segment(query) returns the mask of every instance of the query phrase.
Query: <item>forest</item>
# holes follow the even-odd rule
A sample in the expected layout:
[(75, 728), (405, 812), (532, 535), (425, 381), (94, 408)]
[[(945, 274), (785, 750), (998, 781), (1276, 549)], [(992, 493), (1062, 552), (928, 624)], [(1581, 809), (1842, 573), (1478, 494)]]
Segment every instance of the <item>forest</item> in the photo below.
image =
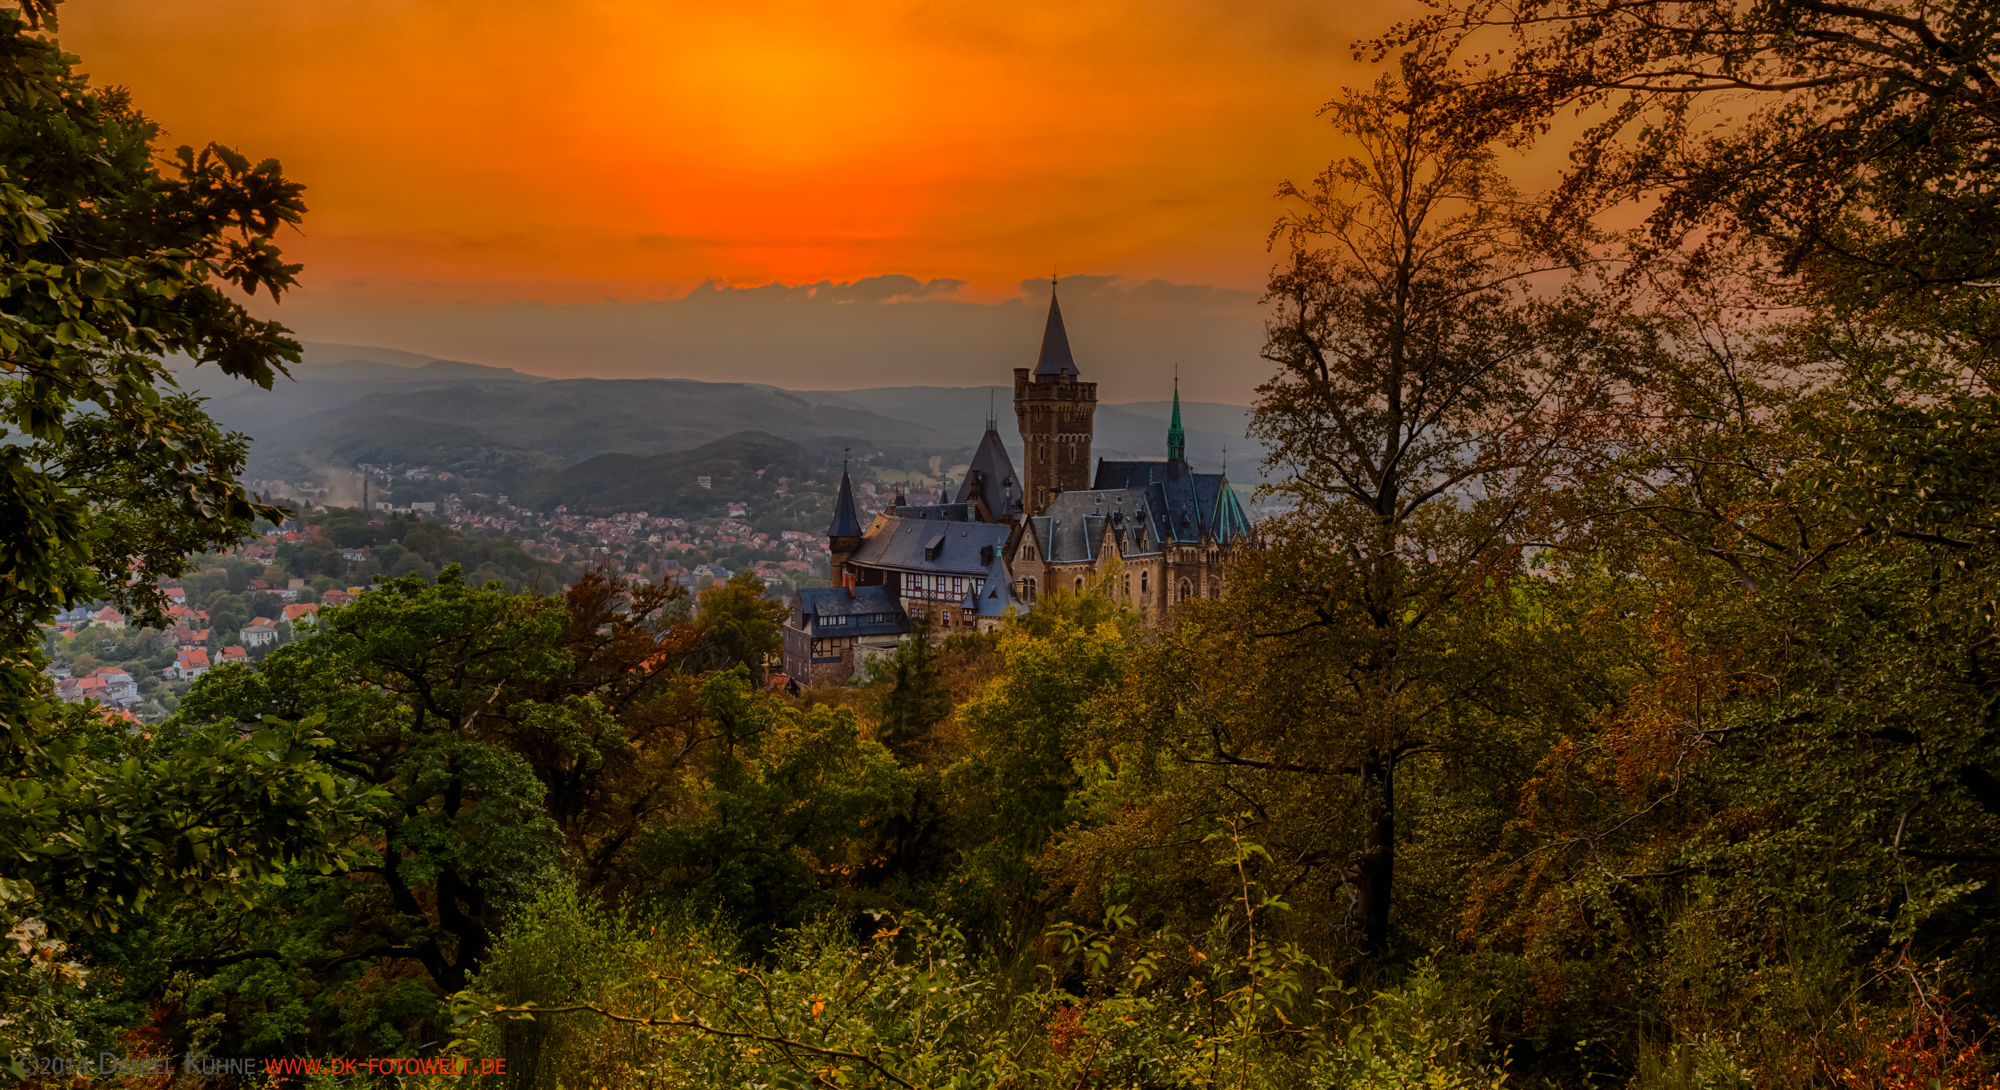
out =
[[(237, 485), (247, 447), (172, 388), (159, 357), (175, 351), (267, 387), (299, 348), (233, 294), (288, 291), (297, 274), (273, 241), (306, 213), (300, 183), (227, 147), (159, 149), (159, 132), (122, 92), (91, 85), (56, 44), (54, 0), (0, 8), (0, 352), (7, 409), (0, 486), (0, 1040), (31, 1085), (85, 1084), (37, 1057), (247, 1057), (261, 1074), (183, 1075), (171, 1085), (626, 1087), (1996, 1088), (2000, 898), (2000, 409), (1990, 359), (2000, 336), (2000, 12), (1973, 0), (1890, 6), (1801, 0), (1448, 2), (1357, 47), (1380, 74), (1325, 108), (1345, 155), (1282, 188), (1255, 430), (1276, 506), (1216, 599), (1179, 602), (1170, 624), (1142, 625), (1112, 579), (1042, 599), (991, 635), (909, 639), (862, 682), (790, 694), (767, 683), (782, 609), (747, 572), (694, 596), (585, 574), (564, 595), (515, 594), (452, 563), (386, 580), (266, 657), (204, 674), (166, 722), (142, 733), (51, 696), (37, 627), (71, 603), (101, 601), (157, 622), (163, 581), (283, 512)], [(329, 1056), (469, 1061), (456, 1068), (309, 1075), (295, 1061)], [(1533, 152), (1565, 163), (1553, 189), (1525, 191), (1505, 169)]]

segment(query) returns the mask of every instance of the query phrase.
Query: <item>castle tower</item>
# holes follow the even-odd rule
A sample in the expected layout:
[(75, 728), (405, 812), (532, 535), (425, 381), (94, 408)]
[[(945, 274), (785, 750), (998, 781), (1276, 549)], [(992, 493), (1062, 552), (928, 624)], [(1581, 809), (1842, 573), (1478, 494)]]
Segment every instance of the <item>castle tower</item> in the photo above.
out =
[(1038, 515), (1054, 496), (1065, 490), (1087, 489), (1092, 486), (1091, 450), (1096, 400), (1095, 383), (1080, 382), (1054, 290), (1037, 367), (1015, 369), (1015, 406), (1025, 454), (1023, 504), (1026, 515)]
[(830, 559), (829, 577), (835, 586), (844, 584), (843, 569), (846, 561), (860, 545), (865, 531), (860, 521), (845, 461), (834, 512), (827, 531)]
[(1185, 433), (1182, 423), (1180, 402), (1178, 394), (1177, 375), (1174, 382), (1171, 424), (1167, 436), (1167, 457), (1169, 461), (1185, 461)]

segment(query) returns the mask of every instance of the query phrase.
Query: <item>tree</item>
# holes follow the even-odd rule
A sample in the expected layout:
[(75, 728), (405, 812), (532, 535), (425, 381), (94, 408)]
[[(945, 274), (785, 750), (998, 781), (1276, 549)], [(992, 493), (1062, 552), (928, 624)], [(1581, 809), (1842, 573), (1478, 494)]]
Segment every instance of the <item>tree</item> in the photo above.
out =
[(999, 649), (1006, 668), (957, 712), (970, 752), (945, 770), (942, 788), (951, 799), (956, 838), (967, 847), (961, 864), (944, 884), (945, 899), (962, 918), (977, 922), (996, 946), (1016, 950), (1031, 939), (1041, 912), (1025, 903), (1039, 882), (1034, 863), (1051, 837), (1078, 817), (1074, 800), (1087, 778), (1086, 754), (1094, 739), (1098, 708), (1123, 684), (1130, 646), (1116, 623), (1107, 620), (1087, 628), (1077, 620), (1099, 612), (1074, 595), (1065, 601), (1051, 594), (1029, 616), (1042, 615), (1032, 627), (1021, 617), (1002, 632)]
[(1290, 753), (1255, 759), (1214, 740), (1207, 761), (1358, 778), (1368, 832), (1354, 863), (1362, 942), (1372, 951), (1387, 949), (1396, 854), (1396, 771), (1402, 760), (1438, 745), (1438, 727), (1492, 675), (1476, 661), (1477, 631), (1464, 627), (1482, 597), (1507, 591), (1556, 494), (1596, 455), (1610, 409), (1613, 367), (1631, 338), (1589, 298), (1573, 275), (1575, 238), (1549, 239), (1494, 163), (1492, 123), (1434, 57), (1414, 53), (1369, 91), (1349, 93), (1329, 107), (1337, 126), (1361, 148), (1306, 185), (1282, 188), (1295, 207), (1273, 233), (1290, 251), (1268, 289), (1276, 308), (1265, 353), (1280, 371), (1260, 389), (1252, 427), (1273, 449), (1267, 466), (1294, 509), (1266, 529), (1279, 547), (1250, 571), (1265, 585), (1246, 591), (1268, 609), (1263, 634), (1331, 672), (1301, 694), (1315, 721), (1303, 732), (1282, 718)]
[(782, 650), (783, 602), (765, 597), (765, 584), (750, 570), (734, 573), (727, 582), (705, 589), (700, 593), (695, 618), (703, 627), (703, 636), (689, 665), (700, 670), (719, 670), (742, 664), (749, 670), (754, 683), (762, 686), (767, 677), (767, 661)]
[(638, 841), (685, 798), (684, 769), (709, 757), (707, 750), (728, 737), (703, 707), (703, 681), (687, 669), (706, 630), (680, 610), (686, 591), (671, 584), (629, 589), (604, 571), (586, 572), (565, 596), (566, 623), (561, 640), (570, 662), (568, 670), (524, 689), (549, 706), (590, 699), (603, 708), (606, 717), (578, 723), (584, 731), (516, 733), (513, 742), (544, 782), (547, 811), (563, 831), (582, 879), (595, 889), (612, 889), (632, 880)]
[[(647, 831), (640, 851), (667, 890), (685, 895), (692, 904), (721, 907), (731, 918), (763, 928), (798, 926), (847, 890), (871, 880), (884, 860), (897, 854), (898, 815), (908, 808), (916, 787), (916, 774), (901, 768), (881, 744), (862, 738), (853, 710), (822, 705), (799, 708), (776, 696), (752, 691), (748, 669), (740, 665), (704, 677), (699, 695), (707, 717), (727, 744), (707, 765), (708, 788), (693, 814)], [(844, 907), (860, 910), (879, 906), (878, 895)]]
[[(6, 221), (0, 251), (1, 362), (13, 380), (5, 391), (8, 416), (20, 440), (0, 448), (0, 503), (6, 591), (0, 598), (0, 637), (12, 648), (26, 647), (28, 630), (62, 604), (81, 598), (107, 597), (149, 619), (161, 603), (150, 577), (179, 575), (181, 558), (200, 544), (222, 545), (246, 532), (254, 515), (280, 513), (254, 504), (233, 481), (244, 454), (243, 441), (221, 434), (190, 399), (161, 392), (172, 383), (159, 357), (175, 351), (266, 386), (299, 349), (277, 323), (254, 320), (223, 288), (282, 293), (298, 269), (283, 263), (271, 237), (302, 217), (301, 186), (285, 179), (274, 159), (255, 164), (225, 147), (177, 149), (163, 174), (151, 143), (158, 131), (121, 92), (92, 88), (50, 36), (56, 5), (30, 0), (0, 15), (6, 67), (0, 97), (10, 121), (0, 139), (0, 217)], [(118, 531), (106, 536), (85, 528), (106, 518)]]
[(35, 625), (70, 603), (107, 598), (141, 621), (156, 623), (165, 604), (155, 580), (182, 574), (186, 556), (236, 541), (265, 509), (236, 485), (245, 442), (215, 427), (192, 398), (176, 395), (161, 357), (173, 351), (266, 386), (299, 349), (277, 323), (254, 320), (229, 291), (282, 293), (294, 278), (271, 239), (302, 216), (301, 190), (272, 159), (257, 164), (217, 144), (160, 154), (152, 142), (160, 132), (121, 91), (93, 87), (53, 39), (55, 3), (27, 0), (0, 11), (0, 370), (6, 371), (0, 470), (0, 841), (14, 848), (0, 870), (0, 926), (34, 915), (60, 932), (113, 928), (153, 897), (232, 894), (291, 863), (330, 864), (326, 825), (343, 811), (341, 786), (312, 764), (313, 729), (200, 736), (174, 755), (105, 762), (85, 757), (92, 743), (40, 689)]
[(1814, 0), (1644, 0), (1532, 0), (1526, 4), (1471, 0), (1400, 28), (1374, 44), (1377, 54), (1439, 40), (1483, 52), (1494, 32), (1507, 35), (1506, 63), (1481, 91), (1522, 142), (1539, 138), (1561, 110), (1582, 110), (1598, 120), (1576, 143), (1560, 205), (1587, 215), (1609, 203), (1645, 198), (1652, 249), (1755, 240), (1787, 271), (1807, 274), (1815, 302), (1871, 310), (1884, 303), (1934, 305), (1971, 336), (1991, 335), (1990, 289), (2000, 268), (1989, 242), (2000, 222), (2000, 198), (1987, 183), (2000, 159), (2000, 18), (1981, 0), (1882, 6)]
[(932, 728), (951, 715), (951, 694), (946, 684), (941, 650), (934, 638), (934, 626), (929, 615), (921, 615), (912, 622), (912, 631), (881, 668), (891, 685), (877, 703), (877, 739), (903, 762), (913, 763)]
[[(566, 620), (560, 603), (468, 587), (451, 568), (433, 585), (413, 576), (391, 581), (322, 619), (312, 636), (274, 650), (256, 670), (226, 669), (200, 679), (179, 709), (180, 724), (324, 720), (330, 743), (319, 756), (328, 767), (376, 788), (384, 797), (364, 838), (369, 846), (344, 877), (363, 882), (373, 904), (356, 925), (354, 948), (338, 940), (328, 962), (385, 957), (412, 958), (445, 990), (460, 988), (488, 945), (499, 903), (555, 858), (561, 839), (545, 808), (546, 786), (512, 743), (515, 735), (587, 736), (605, 715), (600, 704), (584, 696), (547, 704), (522, 689), (559, 678), (572, 662), (558, 642)], [(273, 956), (271, 951), (231, 951), (223, 957)]]
[[(265, 1033), (264, 1046), (326, 1041), (337, 1025), (372, 1009), (397, 1034), (436, 1015), (437, 995), (459, 989), (480, 962), (505, 909), (536, 883), (565, 869), (605, 894), (657, 890), (659, 865), (649, 854), (728, 745), (757, 745), (744, 672), (716, 682), (685, 670), (705, 630), (673, 607), (684, 593), (674, 586), (629, 590), (602, 572), (587, 573), (564, 599), (506, 593), (496, 584), (471, 588), (452, 565), (432, 584), (413, 576), (387, 582), (347, 606), (329, 610), (308, 635), (272, 650), (256, 669), (221, 669), (199, 680), (170, 726), (324, 719), (330, 743), (318, 755), (326, 765), (375, 789), (377, 808), (349, 831), (357, 861), (325, 877), (295, 872), (252, 911), (225, 910), (187, 917), (167, 945), (174, 964), (204, 978), (195, 1003), (220, 1002), (236, 1013), (228, 1030), (243, 1043)], [(330, 1006), (357, 978), (371, 973), (412, 984), (393, 1002), (352, 996), (343, 1010)]]

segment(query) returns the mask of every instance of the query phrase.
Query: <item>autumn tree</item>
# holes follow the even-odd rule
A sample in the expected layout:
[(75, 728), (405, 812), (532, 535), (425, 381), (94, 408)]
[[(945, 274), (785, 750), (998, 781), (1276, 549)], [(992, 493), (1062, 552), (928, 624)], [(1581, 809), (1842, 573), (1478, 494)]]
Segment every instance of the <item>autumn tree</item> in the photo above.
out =
[(1283, 187), (1294, 207), (1275, 231), (1287, 254), (1268, 291), (1275, 308), (1265, 353), (1279, 373), (1260, 389), (1252, 428), (1272, 449), (1268, 469), (1291, 510), (1266, 530), (1287, 562), (1253, 567), (1261, 586), (1236, 588), (1267, 607), (1259, 635), (1327, 672), (1300, 690), (1313, 727), (1258, 740), (1259, 757), (1218, 734), (1201, 758), (1222, 765), (1320, 777), (1354, 777), (1366, 830), (1351, 859), (1362, 940), (1371, 951), (1387, 949), (1396, 858), (1398, 766), (1439, 743), (1442, 724), (1496, 672), (1479, 658), (1480, 636), (1472, 621), (1484, 597), (1504, 591), (1520, 571), (1523, 547), (1542, 534), (1550, 502), (1599, 451), (1614, 378), (1644, 339), (1591, 298), (1580, 270), (1583, 238), (1551, 235), (1500, 171), (1490, 146), (1495, 129), (1434, 56), (1412, 53), (1396, 75), (1329, 105), (1334, 123), (1359, 150), (1307, 183)]
[(1979, 0), (1948, 0), (1901, 7), (1800, 0), (1655, 0), (1622, 4), (1603, 0), (1469, 1), (1401, 26), (1372, 45), (1379, 55), (1442, 39), (1473, 57), (1500, 61), (1478, 90), (1488, 107), (1523, 140), (1536, 140), (1559, 113), (1578, 109), (1595, 122), (1578, 138), (1563, 196), (1586, 205), (1648, 196), (1650, 237), (1669, 249), (1707, 239), (1757, 238), (1788, 271), (1820, 267), (1819, 289), (1854, 302), (1984, 286), (2000, 269), (1984, 239), (1991, 236), (2000, 204), (1981, 179), (1991, 175), (2000, 146), (1999, 17)]

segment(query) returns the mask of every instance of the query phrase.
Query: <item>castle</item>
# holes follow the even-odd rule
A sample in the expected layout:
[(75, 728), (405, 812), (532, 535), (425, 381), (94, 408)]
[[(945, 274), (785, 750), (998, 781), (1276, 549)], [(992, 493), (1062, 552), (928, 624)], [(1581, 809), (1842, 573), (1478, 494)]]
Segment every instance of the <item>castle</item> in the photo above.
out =
[(1053, 293), (1037, 365), (1014, 370), (1014, 408), (1026, 464), (1018, 475), (991, 418), (952, 503), (918, 505), (896, 503), (862, 526), (845, 466), (828, 535), (834, 586), (804, 590), (792, 602), (784, 633), (784, 674), (800, 686), (843, 682), (910, 631), (911, 617), (927, 617), (937, 634), (992, 630), (1009, 609), (1028, 610), (1050, 591), (1098, 589), (1128, 604), (1150, 623), (1163, 622), (1178, 601), (1223, 595), (1226, 566), (1252, 533), (1248, 517), (1224, 473), (1197, 473), (1188, 465), (1177, 386), (1163, 460), (1091, 461), (1097, 384), (1080, 380), (1058, 302)]

